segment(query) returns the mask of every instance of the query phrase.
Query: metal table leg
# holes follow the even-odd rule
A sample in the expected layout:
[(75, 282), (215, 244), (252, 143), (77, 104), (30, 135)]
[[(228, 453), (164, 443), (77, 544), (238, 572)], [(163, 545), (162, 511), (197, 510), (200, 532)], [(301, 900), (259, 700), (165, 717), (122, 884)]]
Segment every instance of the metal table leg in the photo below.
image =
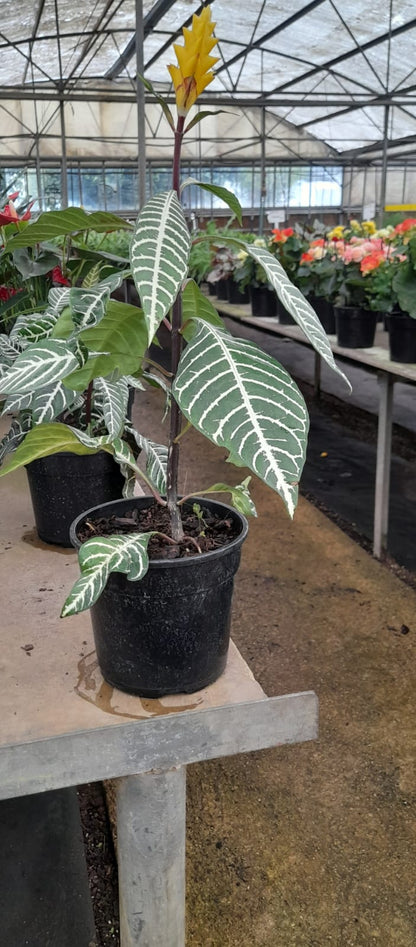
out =
[(392, 427), (392, 418), (394, 383), (394, 377), (388, 373), (383, 372), (378, 375), (380, 390), (377, 450), (374, 521), (373, 544), (373, 553), (375, 557), (380, 558), (383, 550), (387, 545), (389, 505), (391, 453)]
[(165, 771), (157, 771), (119, 779), (116, 785), (117, 803), (119, 888), (120, 896), (120, 929), (121, 947), (185, 947), (185, 835), (186, 767)]

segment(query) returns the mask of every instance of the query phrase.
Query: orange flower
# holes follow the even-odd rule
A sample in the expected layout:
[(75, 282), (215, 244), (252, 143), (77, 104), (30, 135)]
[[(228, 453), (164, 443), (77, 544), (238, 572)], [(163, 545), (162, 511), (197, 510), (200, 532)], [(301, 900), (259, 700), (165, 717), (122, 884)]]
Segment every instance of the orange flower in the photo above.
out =
[(294, 235), (294, 229), (289, 227), (289, 228), (280, 229), (278, 228), (274, 229), (272, 232), (274, 236), (273, 238), (273, 242), (279, 242), (284, 243), (290, 237)]
[(185, 116), (200, 94), (214, 78), (212, 68), (218, 60), (218, 57), (214, 57), (209, 54), (218, 41), (212, 35), (215, 25), (211, 20), (211, 11), (209, 7), (204, 7), (200, 15), (193, 14), (192, 29), (183, 28), (184, 46), (173, 44), (179, 65), (167, 65), (175, 89), (177, 109), (180, 116)]
[(416, 227), (416, 219), (412, 218), (408, 218), (394, 227), (395, 232), (400, 234), (405, 233), (412, 228)]
[(311, 252), (307, 251), (302, 254), (300, 260), (301, 263), (305, 263), (314, 261), (314, 256)]
[(385, 257), (383, 251), (376, 251), (368, 255), (363, 258), (360, 264), (360, 270), (363, 275), (365, 275), (371, 272), (376, 269), (385, 261)]
[(310, 244), (311, 247), (323, 247), (325, 246), (325, 242), (324, 238), (320, 238), (313, 240)]

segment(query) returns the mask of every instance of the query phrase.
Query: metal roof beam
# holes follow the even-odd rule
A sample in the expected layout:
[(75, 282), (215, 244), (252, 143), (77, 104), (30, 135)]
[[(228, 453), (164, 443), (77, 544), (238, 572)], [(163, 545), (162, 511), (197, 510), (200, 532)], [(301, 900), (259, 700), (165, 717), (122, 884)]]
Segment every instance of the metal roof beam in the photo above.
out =
[[(143, 34), (144, 38), (151, 33), (156, 25), (171, 8), (174, 4), (175, 0), (158, 0), (143, 20)], [(118, 77), (136, 53), (136, 35), (134, 34), (131, 38), (122, 54), (113, 65), (109, 71), (105, 74), (105, 78), (112, 80)]]
[(313, 76), (351, 58), (360, 53), (373, 48), (388, 40), (408, 31), (416, 26), (416, 17), (406, 23), (399, 26), (392, 30), (385, 33), (380, 36), (368, 41), (360, 46), (354, 48), (321, 64), (315, 66), (302, 75), (297, 76), (295, 80), (291, 80), (276, 87), (268, 92), (264, 93), (265, 96), (274, 95), (285, 90), (293, 85)]
[[(348, 150), (342, 153), (344, 158), (356, 159), (363, 155), (367, 155), (374, 151), (381, 150), (384, 144), (384, 140), (380, 138), (380, 140), (360, 148)], [(411, 135), (396, 140), (390, 139), (387, 140), (387, 148), (393, 148), (404, 145), (416, 143), (416, 135)]]
[(323, 4), (327, 0), (312, 0), (305, 7), (295, 13), (262, 36), (247, 45), (238, 53), (221, 66), (216, 69), (216, 74), (231, 66), (252, 50), (260, 48), (270, 39), (300, 19), (304, 17), (313, 10)]

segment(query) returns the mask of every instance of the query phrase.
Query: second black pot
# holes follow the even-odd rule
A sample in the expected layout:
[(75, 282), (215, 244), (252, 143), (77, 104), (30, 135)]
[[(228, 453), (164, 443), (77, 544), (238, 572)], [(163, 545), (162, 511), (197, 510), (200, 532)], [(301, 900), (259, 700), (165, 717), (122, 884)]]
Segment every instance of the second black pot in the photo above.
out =
[(95, 454), (81, 455), (69, 452), (60, 452), (31, 462), (26, 468), (38, 536), (44, 543), (71, 547), (69, 532), (72, 521), (85, 509), (98, 501), (107, 502), (121, 497), (125, 480), (119, 466), (111, 455), (103, 450)]
[(277, 313), (277, 297), (274, 291), (265, 285), (260, 286), (251, 286), (249, 291), (251, 304), (252, 315), (255, 317), (264, 318), (275, 317)]
[(311, 296), (309, 299), (310, 304), (316, 313), (326, 333), (330, 334), (335, 334), (336, 327), (335, 326), (335, 317), (333, 304), (323, 297)]
[(416, 320), (406, 313), (393, 311), (390, 315), (388, 321), (390, 356), (391, 360), (409, 364), (416, 363)]
[(337, 334), (337, 341), (339, 345), (345, 348), (368, 348), (373, 346), (377, 321), (377, 313), (374, 311), (366, 310), (356, 307), (335, 307), (335, 315)]
[[(129, 581), (123, 573), (111, 573), (100, 599), (90, 608), (97, 656), (102, 674), (107, 682), (123, 691), (151, 698), (177, 693), (192, 693), (205, 687), (217, 679), (225, 668), (229, 643), (233, 580), (239, 565), (242, 544), (247, 534), (247, 520), (234, 509), (223, 504), (198, 498), (201, 508), (219, 512), (220, 517), (231, 518), (239, 527), (239, 535), (229, 545), (189, 558), (152, 560), (145, 576), (140, 581)], [(82, 521), (100, 516), (121, 515), (135, 507), (146, 508), (154, 504), (153, 498), (137, 497), (88, 510), (71, 525), (71, 540), (78, 547), (77, 530)]]

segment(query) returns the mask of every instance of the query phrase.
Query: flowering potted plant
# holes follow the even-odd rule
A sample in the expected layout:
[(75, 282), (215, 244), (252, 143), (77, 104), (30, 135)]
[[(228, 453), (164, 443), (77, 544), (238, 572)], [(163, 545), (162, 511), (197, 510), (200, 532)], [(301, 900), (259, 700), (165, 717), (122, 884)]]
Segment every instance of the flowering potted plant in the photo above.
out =
[(388, 323), (390, 354), (392, 360), (408, 363), (416, 363), (416, 218), (407, 218), (394, 228), (392, 239), (398, 265), (394, 267), (392, 286), (395, 304), (392, 308), (388, 317)]
[(335, 319), (332, 301), (337, 281), (336, 268), (337, 257), (334, 253), (333, 246), (323, 237), (318, 237), (310, 241), (308, 248), (301, 255), (299, 267), (297, 273), (297, 283), (306, 296), (317, 313), (326, 332), (332, 335), (335, 331)]
[[(192, 29), (184, 29), (184, 46), (175, 46), (178, 64), (169, 67), (176, 94), (177, 121), (163, 102), (174, 136), (172, 190), (152, 197), (139, 215), (131, 245), (131, 267), (143, 308), (135, 314), (150, 343), (163, 319), (171, 328), (171, 397), (168, 446), (143, 444), (148, 466), (137, 471), (151, 494), (87, 511), (73, 524), (74, 541), (79, 547), (81, 574), (62, 608), (64, 617), (91, 607), (98, 658), (104, 677), (116, 687), (148, 696), (199, 689), (214, 680), (224, 668), (227, 653), (232, 586), (247, 528), (245, 514), (256, 513), (249, 493), (249, 476), (236, 485), (223, 484), (201, 485), (200, 494), (230, 494), (233, 507), (192, 495), (178, 496), (178, 472), (181, 439), (190, 425), (216, 444), (228, 450), (230, 463), (247, 467), (281, 496), (291, 516), (296, 506), (298, 483), (305, 456), (308, 421), (306, 406), (297, 386), (279, 363), (251, 343), (232, 337), (224, 328), (213, 306), (192, 281), (186, 282), (191, 241), (180, 199), (180, 155), (183, 136), (201, 116), (189, 120), (189, 110), (212, 77), (214, 38), (209, 6), (193, 18)], [(292, 285), (279, 263), (265, 248), (248, 243), (240, 245), (263, 269), (280, 297), (326, 362), (340, 374), (319, 321), (302, 294)], [(136, 377), (143, 372), (142, 348), (131, 344), (128, 354), (136, 356)], [(200, 187), (212, 189), (236, 209), (235, 196), (201, 182)], [(101, 335), (99, 319), (90, 329), (91, 352), (95, 349), (93, 338)], [(66, 339), (72, 358), (77, 357), (74, 337)]]
[[(272, 285), (265, 270), (261, 265), (243, 246), (236, 253), (238, 264), (234, 273), (234, 279), (241, 294), (248, 293), (252, 315), (257, 318), (274, 318), (277, 313), (277, 298)], [(245, 244), (249, 243), (260, 248), (266, 249), (267, 245), (266, 239), (253, 233), (245, 234)]]
[[(70, 546), (69, 528), (74, 516), (99, 496), (105, 501), (121, 496), (125, 482), (132, 484), (131, 472), (137, 464), (128, 444), (137, 446), (129, 418), (130, 388), (141, 384), (127, 373), (137, 366), (137, 355), (129, 358), (130, 344), (144, 354), (146, 336), (137, 320), (137, 309), (110, 299), (110, 293), (120, 285), (125, 274), (116, 272), (100, 280), (100, 265), (95, 259), (80, 287), (73, 287), (60, 269), (54, 276), (58, 284), (49, 291), (43, 310), (19, 315), (8, 335), (0, 335), (0, 387), (3, 415), (12, 415), (11, 426), (0, 442), (0, 464), (5, 461), (4, 474), (26, 465), (39, 537), (46, 542)], [(53, 233), (60, 227), (64, 230), (70, 216), (72, 227), (87, 228), (92, 216), (72, 207), (70, 211), (51, 212), (9, 239), (5, 254), (13, 252), (13, 258), (39, 240), (39, 235)], [(94, 223), (109, 228), (115, 221), (104, 216)], [(119, 357), (123, 355), (124, 375), (118, 371)], [(99, 321), (100, 329), (91, 336), (91, 330)]]
[[(348, 241), (342, 239), (336, 242), (336, 255), (339, 260), (337, 273), (338, 279), (335, 301), (335, 312), (338, 342), (341, 346), (349, 348), (366, 348), (373, 346), (378, 314), (375, 305), (381, 295), (381, 279), (379, 280), (380, 292), (371, 293), (371, 288), (376, 282), (368, 279), (368, 275), (375, 267), (388, 258), (391, 249), (375, 234), (368, 238), (352, 235)], [(389, 272), (386, 268), (387, 280)], [(373, 222), (364, 222), (368, 225)]]
[[(301, 236), (291, 227), (281, 229), (276, 228), (272, 231), (272, 235), (269, 242), (269, 249), (277, 258), (286, 273), (293, 282), (297, 285), (297, 275), (300, 261), (305, 242)], [(283, 305), (279, 302), (277, 308), (279, 320), (282, 324), (295, 324), (293, 316), (287, 311)]]

